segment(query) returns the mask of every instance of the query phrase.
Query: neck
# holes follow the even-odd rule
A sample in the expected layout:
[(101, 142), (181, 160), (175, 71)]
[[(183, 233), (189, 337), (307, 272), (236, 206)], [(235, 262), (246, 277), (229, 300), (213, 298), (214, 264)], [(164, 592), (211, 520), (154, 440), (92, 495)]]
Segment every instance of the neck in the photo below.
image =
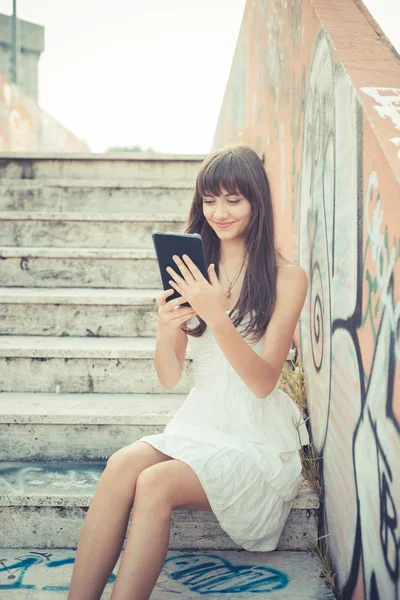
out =
[(221, 241), (220, 260), (226, 268), (228, 266), (240, 268), (242, 264), (245, 257), (246, 252), (245, 247), (242, 241), (237, 239), (233, 240)]

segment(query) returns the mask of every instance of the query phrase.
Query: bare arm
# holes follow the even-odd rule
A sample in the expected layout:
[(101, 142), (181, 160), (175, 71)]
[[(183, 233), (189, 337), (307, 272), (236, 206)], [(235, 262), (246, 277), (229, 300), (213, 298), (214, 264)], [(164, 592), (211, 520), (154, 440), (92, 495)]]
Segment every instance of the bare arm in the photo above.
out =
[(298, 266), (286, 268), (278, 278), (276, 305), (266, 332), (262, 356), (258, 355), (256, 351), (247, 343), (233, 325), (228, 315), (224, 315), (215, 322), (207, 323), (215, 338), (231, 365), (237, 373), (258, 398), (264, 398), (273, 390), (278, 381), (290, 348), (297, 323), (306, 298), (308, 283), (306, 272)]
[(174, 388), (180, 381), (183, 368), (187, 344), (187, 334), (178, 327), (174, 332), (171, 337), (163, 337), (157, 333), (156, 338), (156, 347), (154, 359), (155, 366), (160, 383), (168, 389)]

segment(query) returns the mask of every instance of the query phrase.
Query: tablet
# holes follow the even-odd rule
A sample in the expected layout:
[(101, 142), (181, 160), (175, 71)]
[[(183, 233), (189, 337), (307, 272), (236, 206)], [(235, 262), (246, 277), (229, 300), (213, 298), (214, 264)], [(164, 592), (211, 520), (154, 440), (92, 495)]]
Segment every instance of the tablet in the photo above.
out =
[[(173, 277), (165, 270), (168, 266), (172, 267), (177, 274), (182, 275), (178, 266), (173, 259), (173, 255), (177, 255), (182, 259), (183, 254), (187, 254), (200, 270), (204, 277), (209, 280), (201, 235), (197, 233), (192, 234), (171, 232), (153, 231), (152, 236), (157, 258), (164, 290), (173, 289), (169, 282)], [(180, 295), (176, 290), (166, 299), (169, 301), (180, 296)], [(190, 306), (190, 302), (184, 302), (179, 306)]]

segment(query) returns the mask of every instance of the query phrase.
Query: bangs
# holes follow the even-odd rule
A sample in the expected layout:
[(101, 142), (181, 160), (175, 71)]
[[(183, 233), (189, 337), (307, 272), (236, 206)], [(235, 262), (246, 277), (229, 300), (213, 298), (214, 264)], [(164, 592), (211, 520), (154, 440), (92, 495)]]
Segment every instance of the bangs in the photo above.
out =
[(248, 185), (242, 169), (236, 163), (232, 154), (217, 155), (209, 164), (208, 163), (199, 174), (197, 183), (199, 196), (218, 196), (222, 194), (224, 189), (228, 194), (237, 195), (242, 195), (248, 198)]

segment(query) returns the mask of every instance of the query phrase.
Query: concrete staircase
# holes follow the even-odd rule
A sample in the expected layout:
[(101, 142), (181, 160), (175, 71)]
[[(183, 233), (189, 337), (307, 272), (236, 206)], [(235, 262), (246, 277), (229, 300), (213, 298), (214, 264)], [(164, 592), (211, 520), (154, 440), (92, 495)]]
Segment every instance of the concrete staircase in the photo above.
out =
[[(107, 458), (119, 448), (150, 432), (161, 432), (181, 404), (193, 383), (192, 361), (188, 350), (182, 380), (171, 392), (160, 386), (153, 363), (157, 308), (156, 296), (161, 292), (161, 282), (151, 238), (153, 229), (181, 231), (193, 194), (195, 178), (203, 156), (149, 155), (65, 155), (55, 156), (20, 154), (0, 157), (0, 493), (0, 547), (5, 559), (0, 564), (0, 598), (27, 598), (9, 577), (10, 569), (24, 570), (24, 585), (39, 578), (41, 587), (32, 582), (32, 599), (67, 597), (65, 585), (56, 585), (45, 554), (62, 557), (63, 573), (66, 581), (86, 512)], [(308, 549), (317, 545), (318, 496), (304, 483), (297, 498), (275, 553), (238, 552), (238, 546), (223, 532), (213, 514), (201, 511), (173, 511), (168, 561), (187, 554), (212, 552), (220, 560), (231, 560), (229, 568), (240, 574), (238, 564), (284, 566), (294, 589), (284, 586), (293, 599), (329, 597), (320, 577), (319, 561)], [(169, 576), (166, 566), (152, 598), (199, 597), (189, 586)], [(247, 598), (256, 588), (242, 585), (231, 597)], [(264, 590), (270, 600), (278, 597), (273, 590), (257, 588), (257, 594)], [(299, 564), (303, 573), (313, 574), (302, 588)], [(219, 589), (210, 598), (226, 598), (226, 590)]]

